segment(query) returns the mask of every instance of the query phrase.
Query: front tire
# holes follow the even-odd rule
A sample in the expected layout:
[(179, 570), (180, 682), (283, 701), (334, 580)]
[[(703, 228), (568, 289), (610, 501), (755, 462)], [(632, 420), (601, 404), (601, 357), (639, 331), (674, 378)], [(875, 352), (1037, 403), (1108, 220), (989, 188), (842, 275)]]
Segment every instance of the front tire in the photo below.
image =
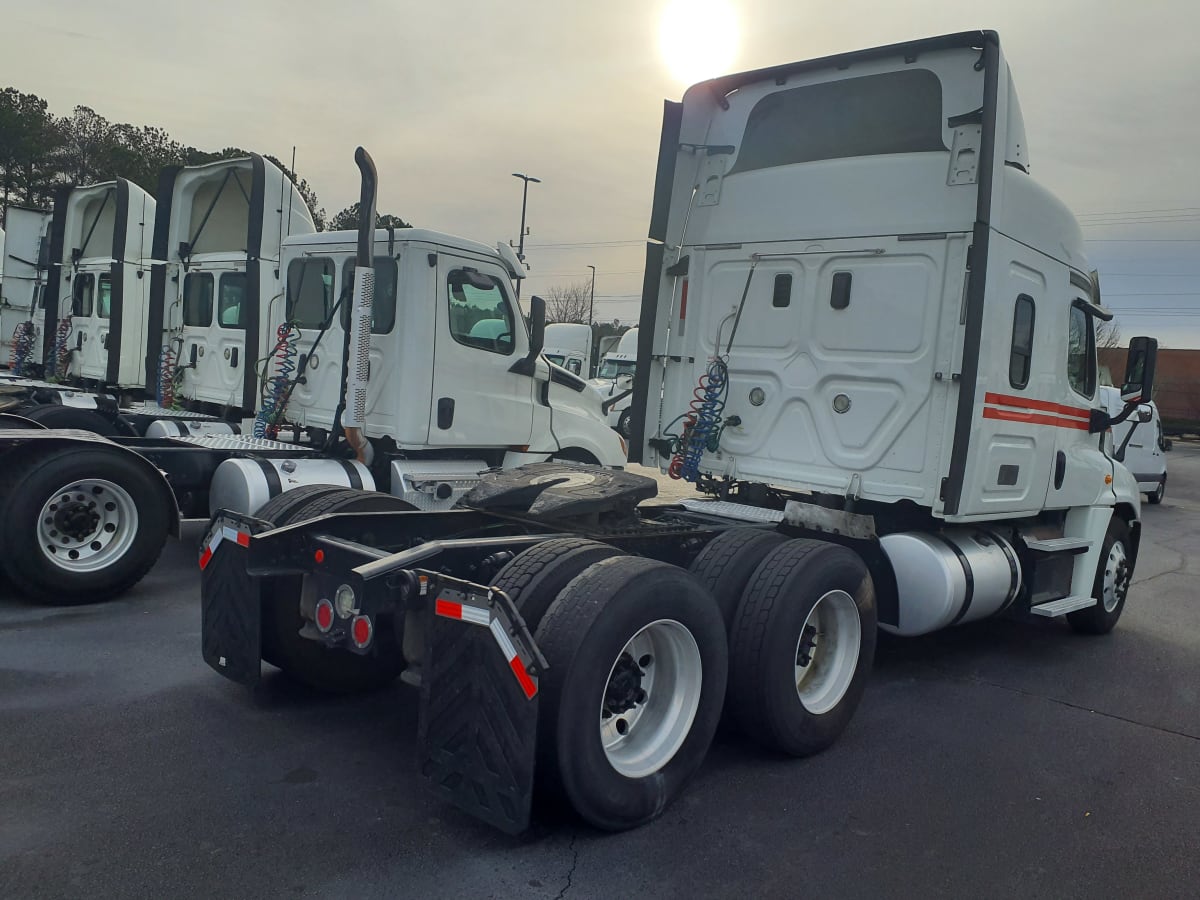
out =
[(5, 547), (1, 563), (12, 584), (32, 599), (59, 605), (100, 602), (120, 594), (141, 580), (156, 562), (165, 543), (173, 510), (150, 472), (125, 452), (102, 446), (73, 446), (54, 449), (14, 467), (0, 485), (0, 546)]
[(1164, 474), (1161, 478), (1155, 491), (1147, 494), (1147, 499), (1150, 504), (1155, 505), (1161, 504), (1165, 494), (1166, 475)]
[(1129, 527), (1125, 521), (1114, 516), (1109, 525), (1102, 548), (1092, 595), (1097, 601), (1096, 605), (1067, 615), (1068, 623), (1078, 633), (1099, 635), (1111, 632), (1122, 614), (1132, 576), (1132, 556)]
[(794, 756), (809, 756), (830, 747), (845, 729), (861, 699), (873, 661), (877, 623), (873, 584), (863, 560), (850, 549), (828, 542), (798, 539), (784, 543), (766, 557), (745, 589), (732, 632), (729, 707), (736, 722), (748, 736), (767, 747)]
[(620, 413), (616, 430), (624, 438), (628, 440), (632, 437), (632, 408), (628, 408)]
[(720, 719), (727, 672), (727, 640), (719, 611), (709, 593), (687, 572), (665, 563), (644, 558), (614, 557), (594, 564), (573, 580), (550, 607), (537, 630), (537, 641), (550, 666), (542, 677), (539, 734), (539, 772), (588, 824), (610, 831), (629, 829), (657, 817), (683, 788), (704, 759)]

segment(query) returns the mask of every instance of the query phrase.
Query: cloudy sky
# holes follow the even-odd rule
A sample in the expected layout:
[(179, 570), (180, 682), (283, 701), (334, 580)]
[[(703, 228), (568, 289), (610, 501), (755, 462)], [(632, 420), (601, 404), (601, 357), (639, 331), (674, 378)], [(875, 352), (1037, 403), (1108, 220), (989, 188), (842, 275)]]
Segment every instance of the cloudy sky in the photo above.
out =
[(715, 0), (732, 8), (731, 21), (711, 9), (714, 0), (694, 0), (674, 35), (689, 21), (711, 22), (721, 45), (692, 62), (690, 75), (662, 49), (665, 8), (682, 0), (607, 0), (603, 3), (522, 0), (501, 4), (488, 0), (360, 0), (340, 5), (302, 0), (211, 0), (189, 4), (159, 0), (43, 0), (33, 5), (4, 0), (0, 83), (44, 96), (59, 115), (85, 103), (115, 121), (160, 125), (181, 141), (212, 150), (233, 144), (287, 159), (296, 144), (297, 166), (332, 213), (358, 197), (352, 150), (361, 142), (372, 152), (381, 173), (380, 208), (415, 223), (492, 243), (517, 238), (522, 184), (509, 173), (523, 172), (543, 179), (530, 188), (526, 254), (533, 269), (523, 295), (589, 277), (588, 263), (596, 266), (597, 318), (636, 318), (663, 98), (679, 99), (687, 82), (726, 71), (748, 69), (980, 26), (999, 30), (1021, 96), (1034, 173), (1081, 215), (1106, 295), (1125, 335), (1150, 332), (1170, 347), (1200, 347), (1200, 55), (1195, 36), (1200, 14), (1192, 0), (1036, 0), (819, 4), (793, 0)]

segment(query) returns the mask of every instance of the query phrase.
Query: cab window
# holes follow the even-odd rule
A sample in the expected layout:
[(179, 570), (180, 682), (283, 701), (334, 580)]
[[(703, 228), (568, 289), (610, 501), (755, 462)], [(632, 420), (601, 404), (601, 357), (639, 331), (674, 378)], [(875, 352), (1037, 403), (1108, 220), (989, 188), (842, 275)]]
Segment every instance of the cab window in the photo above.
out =
[(515, 319), (500, 279), (465, 268), (452, 271), (448, 277), (449, 323), (452, 337), (460, 344), (506, 355), (512, 354), (514, 348), (513, 325)]
[(1090, 398), (1094, 395), (1096, 383), (1096, 357), (1094, 324), (1091, 316), (1080, 306), (1074, 304), (1070, 310), (1067, 366), (1069, 383), (1072, 389), (1081, 395)]
[[(372, 306), (372, 320), (371, 329), (373, 334), (386, 334), (391, 332), (395, 322), (397, 293), (397, 261), (390, 256), (374, 257), (373, 265), (375, 284)], [(350, 259), (343, 265), (342, 276), (342, 298), (341, 319), (343, 328), (349, 328), (349, 314), (353, 298), (354, 259)]]
[(230, 328), (245, 328), (245, 313), (246, 277), (245, 273), (225, 273), (220, 276), (218, 299), (218, 323), (221, 327)]
[(1015, 305), (1010, 353), (1009, 377), (1011, 386), (1015, 389), (1024, 389), (1028, 384), (1030, 377), (1035, 315), (1034, 301), (1029, 295), (1022, 294), (1017, 297)]
[(97, 314), (99, 318), (107, 319), (111, 317), (111, 275), (100, 275), (98, 281), (96, 302), (97, 310)]
[(76, 317), (89, 317), (93, 314), (94, 294), (94, 278), (89, 273), (75, 276), (72, 299), (72, 315)]
[(183, 316), (184, 326), (207, 327), (212, 323), (213, 299), (213, 275), (208, 273), (193, 273), (186, 276), (184, 282)]
[(291, 261), (287, 274), (287, 318), (303, 329), (319, 329), (323, 327), (332, 309), (333, 303), (334, 266), (332, 259), (312, 257)]

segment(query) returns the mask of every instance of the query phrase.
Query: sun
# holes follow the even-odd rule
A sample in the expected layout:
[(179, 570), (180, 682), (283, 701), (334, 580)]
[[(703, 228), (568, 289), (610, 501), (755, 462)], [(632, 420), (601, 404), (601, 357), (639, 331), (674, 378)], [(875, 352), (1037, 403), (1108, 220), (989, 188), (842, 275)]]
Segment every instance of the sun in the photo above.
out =
[(725, 0), (670, 0), (661, 17), (659, 37), (660, 52), (664, 63), (674, 77), (683, 84), (688, 85), (729, 72), (737, 54), (739, 38), (739, 26), (738, 17), (733, 5)]

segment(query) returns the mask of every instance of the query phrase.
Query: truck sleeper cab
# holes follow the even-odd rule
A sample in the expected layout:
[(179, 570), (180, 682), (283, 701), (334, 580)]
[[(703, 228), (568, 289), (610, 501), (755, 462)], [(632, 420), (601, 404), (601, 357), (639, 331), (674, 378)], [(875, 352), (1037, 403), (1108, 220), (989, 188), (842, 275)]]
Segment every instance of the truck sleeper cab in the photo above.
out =
[(634, 380), (632, 461), (654, 464), (716, 497), (668, 507), (639, 506), (657, 486), (633, 474), (543, 463), (489, 474), (450, 511), (373, 513), (354, 492), (214, 518), (201, 559), (205, 660), (225, 677), (253, 685), (266, 662), (320, 687), (364, 687), (402, 676), (420, 689), (419, 769), (436, 794), (507, 831), (528, 824), (535, 763), (586, 822), (609, 831), (636, 826), (660, 814), (700, 765), (723, 711), (744, 734), (773, 751), (805, 757), (830, 747), (852, 717), (868, 679), (878, 628), (913, 636), (1008, 610), (1066, 620), (1079, 633), (1108, 633), (1126, 604), (1140, 529), (1137, 484), (1105, 449), (1104, 433), (1151, 395), (1156, 345), (1145, 337), (1132, 340), (1119, 415), (1109, 416), (1097, 399), (1094, 319), (1107, 317), (1071, 214), (1032, 179), (1015, 91), (995, 33), (969, 32), (734, 75), (696, 85), (664, 114)]
[(8, 366), (11, 374), (28, 376), (40, 372), (43, 360), (42, 351), (45, 312), (43, 295), (50, 269), (49, 246), (49, 229), (51, 214), (44, 210), (15, 206), (8, 206), (6, 214), (7, 232), (3, 247), (3, 280), (0, 284), (0, 365)]

